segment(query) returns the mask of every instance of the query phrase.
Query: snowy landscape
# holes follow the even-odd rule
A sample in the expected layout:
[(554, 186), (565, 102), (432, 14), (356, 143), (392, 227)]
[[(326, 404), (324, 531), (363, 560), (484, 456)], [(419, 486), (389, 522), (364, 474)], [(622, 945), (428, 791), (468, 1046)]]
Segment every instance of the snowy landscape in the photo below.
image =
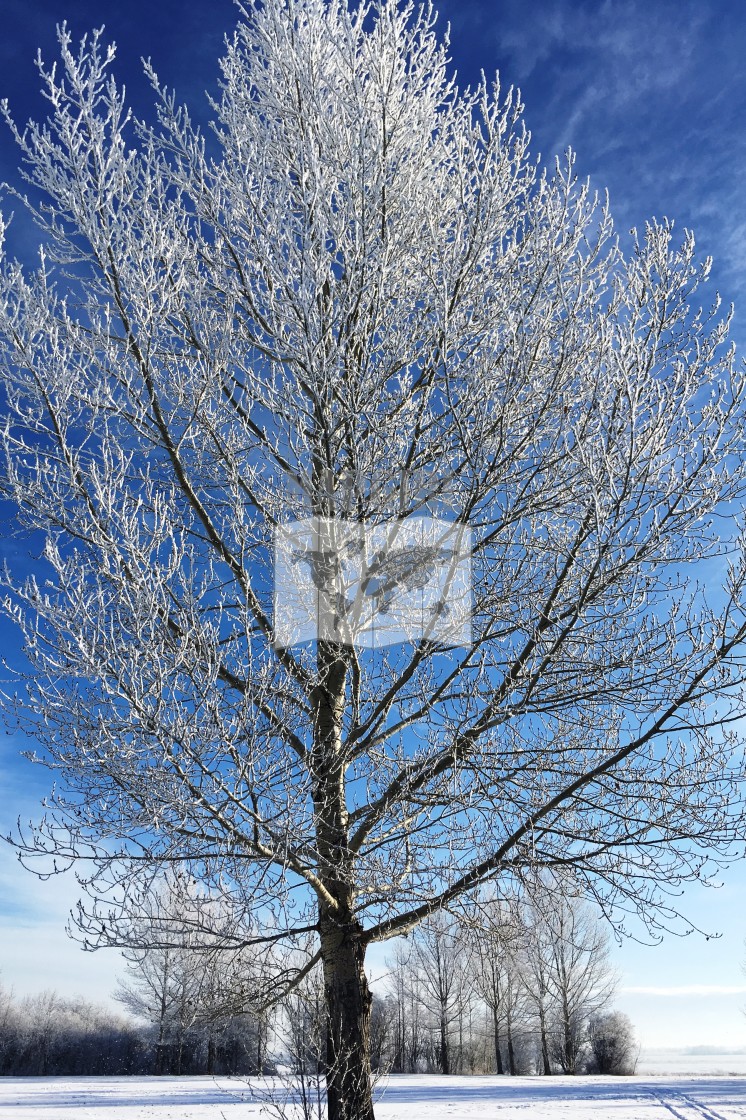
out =
[[(391, 1077), (379, 1090), (376, 1115), (381, 1120), (467, 1120), (494, 1117), (498, 1120), (557, 1120), (586, 1120), (735, 1120), (746, 1116), (746, 1077), (627, 1077), (551, 1078), (443, 1077), (423, 1075)], [(161, 1078), (13, 1078), (0, 1081), (0, 1116), (20, 1120), (36, 1120), (41, 1115), (60, 1120), (238, 1120), (272, 1114), (263, 1103), (268, 1091), (267, 1082), (222, 1078)]]
[[(224, 40), (215, 4), (161, 4), (152, 64), (136, 11), (143, 1), (81, 0), (69, 27), (56, 0), (37, 0), (57, 36), (40, 40), (34, 102), (20, 70), (0, 96), (8, 149), (0, 142), (0, 714), (7, 736), (0, 833), (21, 868), (73, 891), (51, 933), (118, 961), (116, 980), (98, 983), (91, 965), (78, 995), (55, 945), (38, 952), (25, 880), (0, 874), (0, 1120), (461, 1120), (733, 1120), (746, 1117), (744, 898), (746, 891), (746, 337), (730, 299), (745, 300), (742, 149), (730, 194), (713, 187), (745, 114), (721, 84), (729, 60), (741, 85), (743, 47), (730, 25), (678, 127), (664, 103), (684, 105), (696, 44), (719, 32), (695, 0), (672, 3), (667, 25), (645, 22), (645, 6), (619, 23), (615, 6), (539, 0), (509, 28), (511, 0), (442, 0), (469, 12), (453, 28), (418, 0), (247, 0)], [(570, 79), (565, 107), (535, 140), (519, 86), (543, 70), (546, 104), (556, 106), (558, 78)], [(643, 127), (655, 110), (686, 158), (677, 171), (654, 128), (617, 134), (610, 104), (628, 121), (637, 96)], [(182, 34), (216, 55), (207, 92), (193, 66), (158, 61)], [(604, 150), (635, 174), (605, 179)], [(120, 54), (107, 21), (128, 8)], [(585, 64), (607, 51), (606, 88)], [(22, 29), (3, 26), (14, 64)], [(675, 194), (676, 182), (698, 183), (697, 197)]]

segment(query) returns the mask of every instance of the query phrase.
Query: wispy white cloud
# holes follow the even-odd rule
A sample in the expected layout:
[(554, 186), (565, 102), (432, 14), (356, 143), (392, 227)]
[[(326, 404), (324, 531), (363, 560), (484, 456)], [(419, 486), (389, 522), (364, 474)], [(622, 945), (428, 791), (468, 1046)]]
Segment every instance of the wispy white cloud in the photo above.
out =
[[(456, 20), (454, 41), (459, 34), (493, 45), (493, 57), (504, 84), (520, 84), (526, 105), (526, 122), (533, 135), (533, 149), (548, 166), (570, 146), (577, 152), (576, 170), (581, 180), (589, 176), (594, 189), (609, 189), (613, 215), (622, 234), (633, 226), (640, 229), (650, 217), (674, 219), (678, 229), (694, 229), (701, 252), (714, 257), (712, 284), (737, 303), (734, 337), (744, 334), (746, 281), (746, 207), (743, 183), (746, 172), (746, 137), (742, 125), (746, 102), (746, 84), (739, 47), (746, 24), (743, 18), (723, 22), (716, 6), (701, 5), (694, 0), (601, 0), (595, 5), (562, 0), (502, 0), (498, 6), (476, 0), (438, 0)], [(479, 62), (491, 70), (482, 47)]]
[(690, 1), (674, 6), (669, 2), (652, 5), (642, 0), (623, 5), (606, 0), (598, 6), (575, 6), (563, 0), (548, 0), (535, 6), (533, 20), (526, 20), (524, 6), (516, 0), (508, 0), (495, 27), (496, 45), (511, 61), (511, 68), (521, 84), (539, 82), (548, 96), (546, 118), (553, 121), (557, 151), (569, 145), (580, 148), (590, 129), (596, 139), (606, 132), (616, 142), (626, 134), (635, 116), (653, 121), (670, 98), (679, 104), (697, 84), (698, 46), (701, 42), (706, 15)]
[(545, 0), (534, 5), (529, 20), (522, 0), (506, 0), (495, 23), (495, 36), (501, 52), (510, 55), (519, 80), (525, 81), (543, 66), (553, 67), (559, 59), (566, 70), (570, 53), (573, 79), (581, 83), (586, 72), (593, 71), (618, 79), (608, 85), (620, 101), (679, 84), (683, 73), (692, 65), (706, 16), (692, 0), (669, 0), (654, 5), (638, 0), (623, 5), (607, 0), (597, 6), (570, 5), (564, 0)]

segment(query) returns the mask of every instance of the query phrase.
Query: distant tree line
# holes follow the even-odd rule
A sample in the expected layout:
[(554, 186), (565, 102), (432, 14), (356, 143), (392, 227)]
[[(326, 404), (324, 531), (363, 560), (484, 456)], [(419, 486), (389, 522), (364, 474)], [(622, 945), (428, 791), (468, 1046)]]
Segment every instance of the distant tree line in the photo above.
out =
[(374, 1002), (372, 1025), (374, 1065), (396, 1072), (543, 1074), (592, 1072), (622, 1074), (634, 1072), (637, 1054), (631, 1023), (625, 1015), (610, 1009), (617, 981), (609, 962), (609, 933), (596, 911), (553, 883), (511, 903), (486, 900), (469, 918), (441, 913), (400, 943), (388, 964), (387, 994)]
[(0, 1074), (20, 1076), (88, 1076), (167, 1073), (196, 1074), (211, 1072), (230, 1075), (257, 1073), (257, 1024), (247, 1016), (230, 1016), (211, 1028), (200, 1022), (186, 1022), (175, 1017), (166, 1026), (156, 1023), (139, 1023), (81, 998), (66, 999), (50, 990), (16, 1000), (6, 989), (0, 989)]
[[(387, 977), (374, 996), (371, 1020), (371, 1054), (374, 1071), (382, 1073), (633, 1073), (637, 1054), (631, 1024), (625, 1015), (609, 1009), (617, 982), (609, 962), (609, 934), (599, 915), (561, 880), (546, 880), (512, 901), (484, 898), (467, 914), (439, 913), (397, 944), (387, 963)], [(0, 1073), (21, 1075), (200, 1074), (249, 1075), (282, 1071), (299, 1078), (304, 1092), (323, 1080), (325, 1045), (324, 983), (318, 966), (280, 1000), (269, 999), (268, 980), (278, 967), (245, 947), (222, 953), (204, 951), (199, 940), (173, 945), (166, 936), (174, 912), (186, 912), (200, 889), (175, 878), (161, 884), (141, 901), (124, 952), (127, 968), (115, 995), (134, 1021), (80, 999), (65, 999), (50, 991), (18, 1000), (0, 987)]]
[(151, 884), (134, 903), (128, 943), (122, 946), (126, 970), (114, 995), (131, 1017), (80, 999), (66, 999), (50, 991), (19, 999), (0, 987), (0, 1073), (17, 1075), (200, 1074), (248, 1075), (274, 1068), (267, 1056), (267, 1016), (253, 1010), (262, 992), (262, 960), (254, 954), (250, 960), (244, 951), (211, 953), (200, 951), (198, 937), (174, 946), (168, 930), (175, 914), (183, 916), (199, 893), (197, 884), (176, 875)]
[(16, 1000), (6, 989), (0, 987), (0, 1072), (4, 1075), (100, 1075), (150, 1072), (151, 1064), (149, 1032), (107, 1010), (83, 999), (65, 999), (50, 990)]

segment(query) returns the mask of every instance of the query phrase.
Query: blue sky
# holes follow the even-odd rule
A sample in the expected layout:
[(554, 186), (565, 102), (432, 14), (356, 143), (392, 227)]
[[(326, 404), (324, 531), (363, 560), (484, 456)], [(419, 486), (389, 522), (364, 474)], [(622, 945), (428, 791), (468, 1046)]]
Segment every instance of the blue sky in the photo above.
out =
[[(577, 151), (577, 172), (608, 193), (621, 233), (655, 215), (694, 229), (701, 251), (714, 257), (714, 279), (726, 301), (736, 301), (735, 340), (746, 353), (746, 40), (746, 6), (702, 0), (603, 0), (599, 3), (560, 0), (440, 0), (441, 26), (451, 25), (451, 54), (463, 85), (499, 69), (502, 85), (521, 87), (534, 149), (548, 162), (570, 145)], [(197, 111), (205, 106), (203, 90), (215, 88), (222, 37), (234, 24), (237, 11), (230, 1), (161, 0), (158, 4), (141, 0), (4, 0), (0, 66), (0, 97), (8, 97), (17, 121), (44, 114), (33, 61), (38, 46), (48, 60), (54, 57), (55, 24), (66, 18), (76, 36), (104, 22), (108, 39), (118, 42), (117, 76), (125, 82), (137, 113), (146, 113), (150, 94), (140, 71), (139, 56), (151, 56), (162, 79)], [(629, 1013), (647, 1045), (713, 1044), (746, 1047), (746, 979), (741, 971), (746, 931), (746, 866), (728, 871), (720, 891), (688, 890), (681, 905), (694, 921), (723, 937), (707, 941), (695, 934), (648, 949), (629, 943), (614, 953), (622, 990), (617, 1005)], [(119, 963), (115, 954), (84, 955), (64, 934), (65, 916), (76, 897), (75, 884), (66, 879), (41, 883), (17, 866), (12, 851), (0, 846), (0, 974), (21, 993), (46, 986), (105, 999), (113, 988)], [(19, 737), (3, 737), (0, 752), (0, 827), (7, 832), (17, 816), (32, 817), (48, 784), (48, 774), (18, 759)], [(9, 137), (0, 131), (0, 180), (13, 175), (17, 157)], [(3, 650), (12, 657), (19, 649), (16, 635), (0, 628)], [(374, 974), (384, 972), (382, 951), (372, 958)], [(27, 228), (19, 221), (16, 232), (22, 242)]]

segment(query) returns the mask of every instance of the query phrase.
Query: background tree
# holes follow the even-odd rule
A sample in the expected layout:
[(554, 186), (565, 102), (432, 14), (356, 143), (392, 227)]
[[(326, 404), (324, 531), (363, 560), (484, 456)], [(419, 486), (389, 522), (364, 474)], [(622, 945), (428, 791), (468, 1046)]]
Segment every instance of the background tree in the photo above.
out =
[(522, 986), (536, 1018), (542, 1073), (549, 1074), (555, 1062), (564, 1073), (578, 1073), (585, 1047), (588, 1019), (606, 1008), (614, 993), (616, 978), (609, 961), (609, 932), (600, 923), (598, 914), (578, 898), (572, 881), (561, 875), (544, 878), (533, 885), (524, 901), (523, 932), (520, 950), (520, 973)]
[(147, 1036), (132, 1023), (80, 998), (64, 999), (51, 990), (17, 999), (6, 993), (0, 1017), (0, 1074), (20, 1076), (59, 1075), (121, 1075), (153, 1072), (152, 1051)]
[(387, 986), (392, 1026), (391, 1073), (419, 1073), (420, 1063), (427, 1058), (425, 1039), (424, 1010), (419, 995), (419, 978), (412, 959), (411, 943), (399, 942), (391, 956), (387, 958), (388, 974)]
[[(534, 1060), (542, 1073), (585, 1071), (591, 1019), (603, 1025), (616, 980), (609, 964), (609, 939), (601, 914), (579, 898), (572, 879), (565, 874), (545, 875), (523, 893), (506, 900), (487, 892), (473, 908), (427, 921), (414, 931), (390, 959), (386, 1001), (379, 1001), (378, 1013), (387, 1012), (391, 1026), (388, 1055), (392, 1068), (399, 1072), (470, 1072), (493, 1070), (514, 1074), (531, 1070)], [(411, 1061), (410, 1041), (420, 1030), (430, 1041), (417, 1049), (417, 1061)], [(617, 1021), (611, 1016), (609, 1032)]]
[(549, 976), (549, 963), (553, 950), (551, 939), (551, 929), (543, 922), (521, 945), (519, 969), (522, 987), (534, 1021), (540, 1072), (547, 1076), (552, 1073), (551, 1055), (551, 1027), (552, 1005)]
[(591, 1016), (588, 1027), (588, 1039), (590, 1050), (589, 1072), (602, 1074), (623, 1075), (634, 1074), (639, 1054), (639, 1047), (635, 1042), (633, 1027), (627, 1015), (617, 1011), (613, 1011)]
[(12, 991), (6, 988), (0, 978), (0, 1069), (7, 1070), (13, 1057), (14, 1045), (17, 1034), (17, 1012), (14, 1004)]
[(397, 1016), (394, 1001), (389, 997), (379, 998), (374, 992), (371, 1013), (371, 1064), (373, 1072), (379, 1074), (388, 1073), (393, 1062), (394, 1038), (394, 1031), (397, 1024)]
[[(543, 176), (530, 160), (517, 98), (488, 85), (457, 92), (430, 16), (387, 1), (349, 11), (342, 0), (274, 0), (254, 6), (227, 47), (215, 133), (205, 138), (154, 76), (158, 123), (133, 123), (110, 72), (113, 56), (96, 34), (75, 51), (63, 27), (60, 70), (41, 68), (50, 119), (16, 133), (45, 249), (34, 272), (4, 256), (0, 281), (0, 361), (4, 385), (2, 496), (15, 504), (20, 527), (46, 540), (38, 574), (24, 583), (7, 576), (4, 609), (22, 627), (30, 667), (16, 706), (59, 782), (41, 831), (22, 842), (58, 861), (91, 860), (86, 886), (108, 912), (93, 940), (118, 945), (117, 914), (145, 868), (179, 864), (238, 910), (250, 945), (315, 935), (325, 983), (329, 1117), (370, 1120), (368, 945), (406, 931), (489, 879), (503, 885), (543, 867), (573, 865), (588, 894), (657, 919), (666, 884), (708, 875), (707, 850), (726, 855), (740, 828), (742, 770), (730, 721), (742, 682), (744, 571), (736, 526), (722, 519), (743, 495), (744, 380), (734, 367), (716, 300), (698, 291), (708, 275), (688, 233), (676, 244), (669, 223), (650, 223), (625, 258), (606, 209), (573, 179), (572, 161)], [(378, 625), (420, 561), (399, 570), (363, 539), (371, 525), (399, 525), (425, 513), (472, 531), (472, 636), (448, 642), (449, 603), (435, 601), (420, 633), (383, 651), (353, 626), (365, 599), (379, 604)], [(305, 517), (345, 534), (370, 568), (348, 595), (341, 553), (325, 546), (298, 558), (329, 602), (315, 641), (274, 641), (272, 535)], [(731, 552), (732, 563), (712, 606), (686, 574), (687, 564)], [(202, 942), (226, 947), (205, 906)], [(428, 563), (453, 567), (442, 541)]]
[(185, 1037), (196, 1022), (199, 1012), (196, 996), (199, 980), (185, 951), (171, 948), (143, 950), (130, 962), (126, 979), (119, 986), (114, 996), (135, 1016), (152, 1024), (156, 1031), (156, 1074), (170, 1073), (181, 1074)]
[(589, 1019), (606, 1009), (615, 991), (617, 979), (610, 965), (608, 930), (599, 924), (599, 916), (576, 898), (553, 895), (548, 901), (545, 919), (551, 926), (552, 948), (547, 971), (550, 994), (554, 1003), (554, 1053), (563, 1073), (578, 1073), (586, 1044), (586, 1030)]
[(248, 1055), (251, 1069), (263, 1072), (266, 1053), (268, 987), (274, 983), (278, 969), (261, 960), (257, 950), (206, 946), (199, 934), (207, 914), (211, 930), (222, 925), (225, 940), (236, 939), (235, 930), (231, 929), (220, 898), (209, 899), (194, 881), (184, 878), (177, 869), (160, 881), (150, 882), (135, 908), (133, 897), (129, 897), (129, 922), (119, 927), (127, 963), (126, 976), (115, 995), (133, 1015), (152, 1024), (156, 1032), (155, 1073), (182, 1073), (185, 1047), (191, 1038), (193, 1050), (203, 1037), (206, 1043), (206, 1073), (216, 1073), (218, 1050), (239, 1027), (244, 1061)]
[[(446, 915), (440, 914), (429, 919), (420, 930), (413, 947), (413, 963), (419, 978), (419, 1000), (429, 1013), (435, 1038), (435, 1049), (440, 1072), (446, 1075), (456, 1071), (453, 1067), (453, 1028), (463, 1013), (463, 1007), (469, 996), (468, 945), (460, 936), (456, 923)], [(456, 1053), (460, 1064), (460, 1047)]]
[[(523, 925), (520, 909), (515, 900), (502, 900), (491, 898), (480, 906), (478, 923), (471, 933), (476, 969), (476, 986), (489, 1012), (492, 1031), (496, 1073), (501, 1074), (506, 1070), (511, 1076), (519, 1073), (516, 1049), (516, 1035), (524, 1036), (528, 1012), (526, 991), (519, 964), (520, 956), (529, 933)], [(505, 1062), (502, 1056), (505, 1046)]]

